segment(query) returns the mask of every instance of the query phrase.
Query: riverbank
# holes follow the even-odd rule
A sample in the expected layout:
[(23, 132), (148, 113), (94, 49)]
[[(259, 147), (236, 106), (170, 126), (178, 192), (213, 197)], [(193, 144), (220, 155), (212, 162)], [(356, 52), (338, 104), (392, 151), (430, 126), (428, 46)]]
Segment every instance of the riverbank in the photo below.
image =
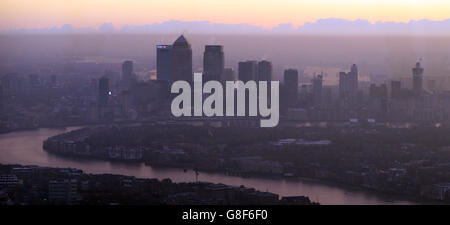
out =
[[(211, 170), (195, 168), (191, 166), (182, 166), (171, 164), (169, 165), (145, 163), (143, 164), (148, 167), (159, 170), (173, 169), (181, 171), (185, 174), (200, 174), (197, 176), (191, 176), (193, 181), (202, 180), (201, 178), (205, 173), (213, 176), (218, 174), (229, 177), (233, 177), (247, 179), (260, 179), (269, 180), (277, 182), (297, 182), (306, 183), (314, 185), (323, 185), (334, 188), (338, 188), (344, 190), (344, 195), (349, 196), (354, 195), (354, 192), (367, 194), (369, 196), (382, 198), (383, 204), (391, 204), (398, 203), (402, 204), (405, 201), (415, 202), (415, 204), (445, 204), (445, 203), (428, 199), (411, 196), (379, 191), (365, 187), (349, 185), (350, 184), (336, 182), (324, 179), (301, 177), (290, 177), (279, 175), (260, 173), (241, 173), (231, 172), (224, 170)], [(90, 160), (88, 159), (100, 160), (108, 162), (132, 165), (144, 163), (141, 161), (133, 160), (108, 159), (100, 157), (91, 157), (84, 155), (70, 155), (58, 153), (51, 153), (67, 159)]]
[[(86, 128), (51, 137), (44, 141), (43, 148), (52, 153), (69, 156), (93, 158), (116, 161), (128, 161), (144, 162), (149, 165), (155, 166), (165, 166), (173, 168), (193, 168), (197, 171), (205, 171), (230, 175), (235, 175), (245, 178), (251, 176), (267, 178), (310, 178), (328, 182), (334, 185), (342, 185), (356, 189), (376, 192), (381, 195), (394, 196), (399, 199), (406, 198), (421, 201), (434, 202), (432, 198), (422, 194), (424, 186), (411, 185), (406, 169), (392, 168), (373, 168), (368, 171), (368, 166), (362, 164), (354, 170), (348, 167), (328, 168), (320, 164), (330, 163), (330, 161), (313, 161), (305, 160), (301, 163), (295, 164), (289, 160), (308, 157), (307, 153), (320, 152), (316, 157), (324, 158), (328, 153), (324, 151), (336, 151), (337, 147), (331, 145), (331, 141), (311, 142), (301, 140), (297, 142), (302, 144), (302, 149), (308, 150), (300, 154), (294, 145), (282, 144), (284, 140), (295, 141), (295, 139), (283, 139), (279, 143), (266, 138), (275, 138), (272, 133), (262, 133), (250, 138), (249, 142), (242, 140), (243, 145), (236, 145), (223, 135), (229, 133), (228, 128), (215, 128), (195, 127), (180, 125), (170, 127), (166, 126), (151, 125), (149, 126), (123, 127), (106, 127)], [(217, 132), (215, 141), (211, 137), (204, 139), (189, 138), (185, 136), (186, 132), (196, 133), (200, 136)], [(285, 161), (279, 160), (281, 153), (286, 154)], [(291, 134), (292, 130), (286, 131), (279, 128), (279, 132)], [(246, 128), (249, 132), (260, 132), (261, 130)], [(176, 138), (181, 135), (185, 138), (182, 142)], [(153, 141), (141, 141), (149, 139)], [(392, 182), (392, 178), (398, 181)]]
[[(63, 157), (47, 152), (42, 149), (42, 142), (49, 137), (78, 129), (78, 127), (71, 127), (62, 129), (51, 129), (43, 128), (32, 131), (24, 131), (11, 133), (0, 135), (0, 163), (7, 164), (12, 164), (33, 165), (55, 167), (66, 167), (79, 168), (88, 173), (99, 174), (119, 174), (129, 176), (134, 176), (140, 178), (153, 178), (162, 179), (169, 178), (174, 182), (195, 182), (195, 173), (191, 170), (185, 172), (181, 169), (164, 167), (150, 166), (145, 166), (144, 163), (112, 161), (85, 158)], [(343, 204), (348, 205), (361, 204), (368, 205), (391, 204), (422, 204), (422, 202), (399, 200), (392, 202), (386, 201), (391, 199), (371, 193), (368, 191), (358, 191), (328, 184), (289, 179), (267, 179), (259, 177), (251, 177), (245, 178), (225, 175), (221, 173), (213, 173), (201, 172), (197, 180), (206, 182), (219, 183), (236, 186), (243, 185), (260, 190), (273, 192), (281, 196), (297, 196), (299, 195), (310, 196), (311, 200), (323, 204)]]
[(0, 205), (49, 205), (57, 204), (72, 205), (76, 204), (87, 205), (149, 205), (160, 204), (177, 205), (181, 204), (208, 205), (306, 205), (318, 204), (310, 201), (308, 197), (302, 196), (280, 197), (276, 194), (258, 191), (244, 186), (233, 186), (204, 182), (174, 183), (169, 179), (145, 179), (127, 176), (111, 174), (86, 174), (81, 170), (70, 168), (57, 168), (15, 165), (0, 165)]
[[(255, 173), (247, 173), (243, 174), (229, 173), (227, 171), (215, 170), (203, 170), (199, 169), (201, 170), (196, 170), (200, 173), (200, 177), (202, 173), (213, 174), (222, 174), (226, 176), (242, 178), (246, 179), (251, 178), (270, 180), (280, 182), (297, 182), (306, 183), (314, 185), (325, 185), (329, 187), (338, 188), (344, 190), (344, 195), (352, 195), (356, 192), (363, 193), (374, 197), (378, 197), (382, 198), (385, 203), (389, 204), (397, 202), (401, 202), (406, 201), (415, 202), (415, 204), (433, 205), (440, 204), (446, 204), (445, 202), (432, 200), (423, 198), (418, 198), (414, 196), (402, 195), (396, 194), (394, 193), (384, 192), (364, 187), (358, 186), (348, 185), (350, 184), (336, 182), (324, 179), (313, 178), (303, 177), (289, 177), (269, 174)], [(147, 164), (145, 165), (150, 166), (153, 168), (175, 168), (171, 166), (157, 165), (153, 165)], [(195, 171), (195, 168), (178, 167), (174, 167), (181, 170), (186, 171)]]

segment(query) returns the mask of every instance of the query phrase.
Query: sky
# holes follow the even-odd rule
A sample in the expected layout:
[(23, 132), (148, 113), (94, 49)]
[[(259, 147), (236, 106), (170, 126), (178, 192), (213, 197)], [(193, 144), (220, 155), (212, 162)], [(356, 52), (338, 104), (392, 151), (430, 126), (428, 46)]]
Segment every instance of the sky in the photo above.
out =
[(209, 21), (215, 23), (222, 23), (233, 24), (246, 23), (267, 28), (271, 28), (281, 23), (291, 23), (295, 26), (302, 25), (307, 22), (313, 22), (318, 19), (329, 18), (339, 18), (351, 20), (366, 19), (373, 23), (379, 21), (409, 22), (411, 20), (442, 20), (450, 18), (450, 0), (444, 0), (38, 0), (0, 0), (0, 30), (43, 28), (71, 24), (75, 27), (91, 27), (96, 28), (106, 22), (113, 23), (117, 28), (126, 25), (140, 25), (158, 23), (171, 20), (194, 21)]

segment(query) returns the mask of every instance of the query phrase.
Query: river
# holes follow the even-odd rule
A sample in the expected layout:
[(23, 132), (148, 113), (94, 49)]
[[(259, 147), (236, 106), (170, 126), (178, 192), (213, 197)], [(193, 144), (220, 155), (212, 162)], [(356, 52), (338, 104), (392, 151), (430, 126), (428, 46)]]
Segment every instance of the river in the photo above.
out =
[[(48, 137), (72, 130), (77, 129), (77, 127), (70, 127), (68, 128), (45, 128), (29, 131), (22, 131), (3, 134), (0, 135), (0, 163), (5, 164), (12, 164), (31, 165), (55, 167), (68, 167), (80, 169), (87, 173), (91, 173), (98, 174), (105, 173), (126, 175), (144, 178), (156, 178), (160, 179), (169, 178), (174, 182), (190, 182), (195, 181), (195, 173), (191, 170), (185, 172), (181, 169), (175, 168), (164, 168), (147, 166), (142, 163), (133, 163), (111, 162), (103, 160), (93, 159), (85, 159), (66, 157), (55, 155), (44, 151), (42, 147), (42, 142)], [(233, 176), (229, 176), (219, 173), (209, 173), (201, 172), (197, 179), (201, 181), (240, 186), (241, 185), (254, 188), (261, 191), (267, 191), (279, 194), (281, 196), (293, 196), (304, 195), (309, 197), (313, 201), (324, 204), (421, 204), (419, 202), (386, 196), (366, 190), (357, 190), (343, 186), (326, 183), (319, 181), (292, 179), (245, 178)]]

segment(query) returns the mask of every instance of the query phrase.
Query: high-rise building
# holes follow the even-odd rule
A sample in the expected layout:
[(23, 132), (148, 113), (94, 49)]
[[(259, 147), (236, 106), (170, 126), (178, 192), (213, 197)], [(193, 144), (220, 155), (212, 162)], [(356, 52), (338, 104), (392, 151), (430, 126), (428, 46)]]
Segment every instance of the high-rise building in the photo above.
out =
[(386, 84), (382, 84), (378, 86), (375, 84), (371, 84), (369, 90), (369, 96), (368, 109), (368, 114), (370, 117), (383, 120), (386, 119), (387, 113), (387, 105), (388, 89)]
[(346, 73), (347, 72), (340, 72), (339, 75), (339, 96), (342, 102), (343, 101), (349, 105), (353, 105), (356, 103), (358, 94), (358, 69), (357, 67), (354, 63), (351, 67), (351, 68), (350, 72)]
[(124, 88), (125, 89), (129, 89), (132, 84), (134, 79), (133, 66), (133, 61), (128, 61), (130, 60), (123, 62), (122, 67), (122, 84)]
[(172, 63), (171, 60), (171, 52), (172, 46), (170, 45), (157, 45), (157, 63), (156, 61), (157, 67), (157, 80), (166, 81), (173, 81), (171, 74)]
[(192, 82), (193, 78), (192, 67), (192, 50), (190, 45), (183, 35), (182, 35), (173, 43), (171, 51), (172, 66), (172, 70), (171, 74), (174, 81), (183, 80), (188, 82)]
[(322, 91), (323, 75), (322, 74), (315, 76), (312, 80), (312, 85), (313, 101), (315, 106), (317, 106), (321, 105), (322, 101)]
[(108, 101), (110, 93), (109, 83), (109, 79), (105, 77), (101, 77), (99, 81), (99, 87), (98, 89), (99, 93), (98, 100), (99, 106), (106, 106), (108, 103)]
[(288, 69), (284, 71), (284, 90), (286, 101), (288, 106), (295, 106), (297, 102), (298, 94), (298, 80), (299, 82), (298, 71), (295, 69)]
[(224, 70), (224, 57), (223, 46), (219, 45), (206, 45), (205, 48), (203, 60), (203, 80), (204, 82), (212, 80), (221, 81), (222, 79), (223, 74)]
[(355, 76), (359, 75), (358, 74), (358, 69), (356, 65), (357, 64), (353, 64), (351, 67), (350, 73), (354, 75)]
[(265, 81), (270, 82), (272, 79), (272, 63), (269, 61), (263, 60), (258, 63), (258, 72), (257, 81)]
[(240, 81), (246, 82), (252, 80), (257, 81), (258, 67), (258, 65), (256, 61), (247, 61), (243, 62), (239, 62), (238, 68), (239, 72), (238, 76)]
[(422, 95), (423, 91), (423, 75), (424, 69), (421, 67), (420, 62), (417, 62), (415, 67), (412, 69), (413, 75), (413, 91), (416, 97)]
[(391, 81), (391, 98), (399, 98), (401, 94), (401, 81), (400, 81), (395, 80)]
[[(271, 102), (271, 87), (272, 73), (273, 69), (272, 68), (272, 63), (269, 61), (264, 60), (259, 62), (258, 63), (258, 70), (257, 79), (256, 77), (257, 82), (261, 81), (265, 81), (267, 82), (267, 86), (266, 90), (267, 96), (268, 97), (267, 101), (270, 106)], [(259, 86), (259, 82), (258, 85), (259, 89), (260, 87)]]

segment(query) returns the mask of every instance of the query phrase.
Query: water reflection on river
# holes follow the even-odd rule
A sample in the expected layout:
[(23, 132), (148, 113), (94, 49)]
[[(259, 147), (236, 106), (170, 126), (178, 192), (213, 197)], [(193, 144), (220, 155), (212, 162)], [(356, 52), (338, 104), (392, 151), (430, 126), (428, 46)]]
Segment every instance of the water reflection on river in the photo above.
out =
[[(63, 157), (48, 153), (42, 149), (42, 142), (50, 136), (76, 129), (77, 127), (57, 129), (50, 129), (44, 128), (31, 131), (25, 131), (9, 133), (0, 135), (0, 163), (5, 164), (12, 164), (33, 165), (55, 167), (69, 167), (81, 169), (85, 172), (90, 173), (106, 173), (128, 175), (145, 178), (156, 178), (160, 179), (169, 178), (176, 182), (188, 182), (195, 181), (195, 174), (191, 169), (186, 172), (180, 169), (170, 168), (157, 168), (146, 166), (142, 163), (132, 163), (110, 162), (101, 160), (89, 159), (84, 159)], [(401, 200), (392, 200), (391, 198), (366, 191), (359, 191), (314, 181), (255, 178), (245, 178), (230, 176), (218, 173), (200, 173), (198, 180), (203, 181), (233, 185), (244, 185), (248, 187), (252, 187), (262, 191), (268, 191), (276, 193), (282, 196), (305, 195), (322, 204), (415, 204), (416, 202)]]

